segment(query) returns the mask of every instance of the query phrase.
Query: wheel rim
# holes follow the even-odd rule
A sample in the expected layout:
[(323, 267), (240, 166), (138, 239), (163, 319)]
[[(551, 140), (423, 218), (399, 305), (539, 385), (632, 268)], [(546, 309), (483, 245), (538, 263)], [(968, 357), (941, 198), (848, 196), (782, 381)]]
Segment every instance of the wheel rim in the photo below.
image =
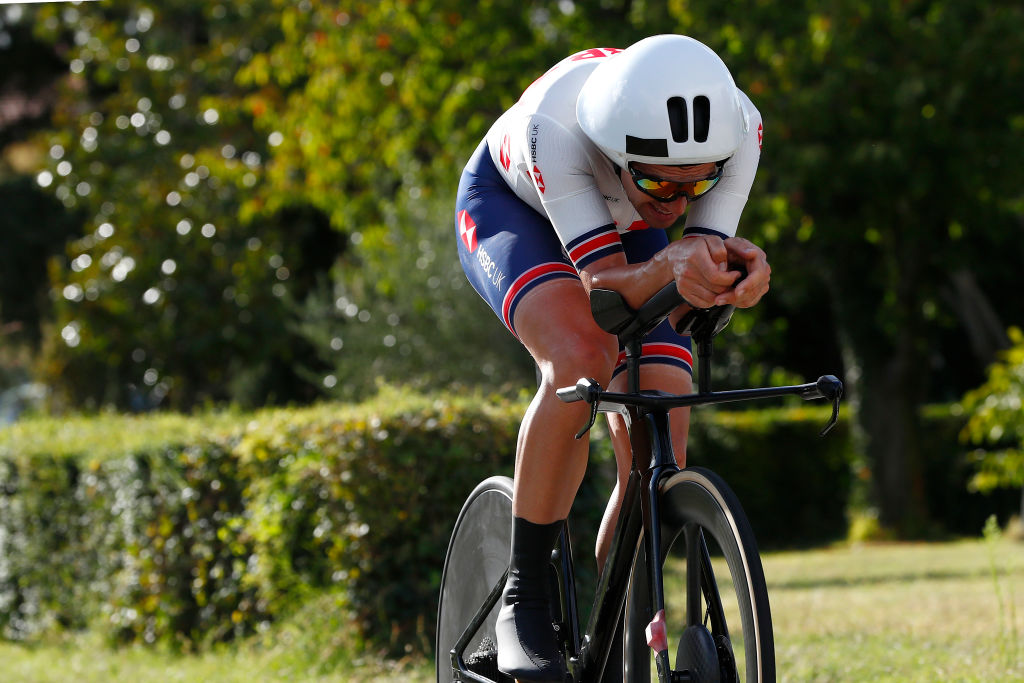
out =
[[(737, 661), (731, 642), (719, 629), (731, 627), (743, 671), (723, 673), (722, 680), (771, 680), (774, 675), (774, 651), (770, 613), (760, 560), (748, 524), (734, 495), (716, 475), (694, 468), (675, 475), (662, 487), (662, 535), (665, 552), (686, 557), (686, 539), (697, 539), (696, 528), (702, 529), (711, 546), (723, 548), (709, 573), (726, 581), (719, 586), (725, 606), (723, 614), (707, 619), (707, 601), (702, 602), (703, 623), (714, 630), (721, 659)], [(627, 681), (648, 681), (651, 675), (650, 650), (642, 634), (647, 622), (647, 570), (642, 538), (638, 545), (635, 566), (630, 585), (626, 616), (631, 625), (624, 639)], [(670, 620), (670, 643), (680, 639), (686, 610), (686, 578), (680, 579), (677, 568), (686, 566), (685, 559), (668, 561), (666, 575), (667, 614)], [(746, 578), (739, 587), (731, 584), (731, 577), (738, 573)], [(684, 569), (680, 572), (688, 578), (693, 575)], [(751, 604), (750, 608), (743, 607), (748, 597)], [(731, 514), (723, 514), (729, 510), (739, 511)], [(737, 535), (744, 540), (736, 543)], [(689, 533), (681, 533), (689, 526)]]

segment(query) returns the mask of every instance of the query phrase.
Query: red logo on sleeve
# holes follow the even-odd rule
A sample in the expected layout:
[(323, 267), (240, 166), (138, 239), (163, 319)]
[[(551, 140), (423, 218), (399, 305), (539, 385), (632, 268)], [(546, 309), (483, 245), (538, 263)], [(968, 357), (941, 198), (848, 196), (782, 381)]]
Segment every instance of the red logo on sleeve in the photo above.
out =
[(471, 254), (476, 250), (477, 246), (476, 232), (477, 226), (467, 211), (461, 210), (458, 214), (459, 235), (463, 243)]
[(537, 187), (542, 195), (545, 191), (545, 186), (541, 171), (535, 163), (533, 169), (533, 173), (534, 177)]
[(759, 123), (757, 131), (759, 149), (760, 151), (762, 147), (763, 135), (763, 123)]
[(510, 139), (507, 133), (503, 138), (499, 152), (499, 156), (500, 162), (504, 169), (508, 172), (511, 163), (510, 152)]

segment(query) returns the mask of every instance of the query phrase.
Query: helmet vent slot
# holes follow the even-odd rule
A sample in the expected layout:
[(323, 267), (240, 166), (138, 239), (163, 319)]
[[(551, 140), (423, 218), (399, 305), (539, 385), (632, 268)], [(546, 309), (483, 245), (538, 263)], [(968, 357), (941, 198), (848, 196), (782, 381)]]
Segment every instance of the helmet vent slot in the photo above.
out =
[(688, 121), (686, 101), (683, 97), (672, 97), (667, 100), (667, 107), (673, 140), (677, 143), (687, 142), (688, 138)]
[(694, 112), (694, 140), (699, 143), (706, 142), (708, 138), (710, 125), (710, 102), (708, 97), (702, 95), (694, 98), (693, 104)]

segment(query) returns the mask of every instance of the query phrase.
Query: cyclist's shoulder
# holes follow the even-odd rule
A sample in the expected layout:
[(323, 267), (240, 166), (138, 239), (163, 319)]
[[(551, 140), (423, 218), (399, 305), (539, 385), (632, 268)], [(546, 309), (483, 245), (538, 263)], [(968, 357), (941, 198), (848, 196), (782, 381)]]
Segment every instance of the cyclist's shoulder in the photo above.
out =
[(565, 57), (532, 82), (513, 105), (506, 110), (493, 126), (488, 137), (492, 140), (509, 135), (513, 139), (529, 140), (540, 136), (553, 141), (560, 139), (568, 144), (574, 140), (583, 142), (576, 117), (576, 103), (580, 90), (594, 68), (621, 49), (598, 47), (580, 51)]
[(737, 88), (741, 106), (747, 119), (747, 137), (757, 137), (759, 149), (763, 132), (763, 120), (760, 111), (748, 95), (742, 90)]
[(575, 103), (581, 88), (594, 69), (609, 57), (621, 51), (617, 48), (591, 48), (573, 54), (566, 57), (551, 67), (526, 88), (514, 106), (529, 111), (558, 111), (557, 116), (575, 119)]
[(552, 66), (526, 89), (523, 94), (526, 95), (549, 84), (557, 84), (562, 89), (577, 79), (585, 80), (596, 67), (608, 58), (623, 50), (616, 48), (596, 47), (580, 51), (567, 56)]

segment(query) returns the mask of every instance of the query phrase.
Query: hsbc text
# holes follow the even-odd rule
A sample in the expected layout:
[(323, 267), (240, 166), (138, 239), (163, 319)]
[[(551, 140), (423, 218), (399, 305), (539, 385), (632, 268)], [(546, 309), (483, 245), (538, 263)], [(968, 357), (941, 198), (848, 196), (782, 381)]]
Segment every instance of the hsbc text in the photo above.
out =
[(477, 251), (477, 257), (480, 265), (491, 282), (501, 292), (503, 281), (507, 275), (497, 269), (497, 264), (491, 258), (484, 248), (480, 247)]

